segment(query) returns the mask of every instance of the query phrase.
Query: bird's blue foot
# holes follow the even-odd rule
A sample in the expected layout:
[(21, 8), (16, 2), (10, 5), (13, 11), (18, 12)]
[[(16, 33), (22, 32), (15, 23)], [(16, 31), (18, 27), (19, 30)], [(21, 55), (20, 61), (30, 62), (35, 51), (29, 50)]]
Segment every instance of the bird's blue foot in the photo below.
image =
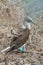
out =
[(24, 52), (25, 50), (25, 48), (24, 47), (20, 47), (19, 50), (20, 52)]

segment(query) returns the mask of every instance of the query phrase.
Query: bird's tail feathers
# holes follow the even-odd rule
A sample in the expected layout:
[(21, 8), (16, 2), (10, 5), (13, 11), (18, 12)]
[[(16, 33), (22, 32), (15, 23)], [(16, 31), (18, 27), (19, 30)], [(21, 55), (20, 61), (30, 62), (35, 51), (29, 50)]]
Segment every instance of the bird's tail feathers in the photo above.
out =
[(6, 48), (1, 51), (1, 53), (6, 53), (11, 49), (10, 46)]

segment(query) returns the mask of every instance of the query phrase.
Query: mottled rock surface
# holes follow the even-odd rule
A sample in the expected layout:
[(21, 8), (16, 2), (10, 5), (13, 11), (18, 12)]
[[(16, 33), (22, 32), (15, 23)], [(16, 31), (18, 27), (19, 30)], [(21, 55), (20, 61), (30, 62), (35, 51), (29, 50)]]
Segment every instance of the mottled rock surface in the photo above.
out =
[[(23, 8), (22, 8), (22, 5), (19, 5), (19, 6), (16, 5), (17, 3), (15, 3), (16, 1), (13, 0), (7, 0), (7, 1), (6, 0), (0, 0), (0, 24), (4, 24), (4, 25), (14, 25), (15, 24), (15, 27), (20, 22), (22, 21), (23, 18)], [(20, 3), (18, 2), (18, 3)], [(22, 3), (22, 2), (21, 2)], [(16, 22), (16, 23), (15, 23)]]

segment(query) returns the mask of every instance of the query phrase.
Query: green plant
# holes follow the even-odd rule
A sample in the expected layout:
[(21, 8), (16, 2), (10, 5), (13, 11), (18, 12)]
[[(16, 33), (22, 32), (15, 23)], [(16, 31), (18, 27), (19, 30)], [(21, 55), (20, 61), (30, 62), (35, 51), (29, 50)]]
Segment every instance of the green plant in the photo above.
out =
[(28, 1), (30, 0), (25, 0), (26, 3), (30, 2)]

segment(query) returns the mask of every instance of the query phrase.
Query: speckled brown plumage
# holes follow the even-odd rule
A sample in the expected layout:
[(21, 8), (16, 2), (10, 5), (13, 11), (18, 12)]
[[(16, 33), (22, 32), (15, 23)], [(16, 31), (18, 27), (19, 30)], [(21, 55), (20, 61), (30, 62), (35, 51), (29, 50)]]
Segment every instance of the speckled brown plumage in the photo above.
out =
[(21, 35), (17, 37), (13, 37), (12, 41), (11, 41), (10, 45), (12, 49), (15, 48), (13, 49), (18, 49), (20, 47), (24, 44), (26, 44), (24, 43), (28, 40), (30, 33), (29, 29), (25, 29), (22, 35)]

